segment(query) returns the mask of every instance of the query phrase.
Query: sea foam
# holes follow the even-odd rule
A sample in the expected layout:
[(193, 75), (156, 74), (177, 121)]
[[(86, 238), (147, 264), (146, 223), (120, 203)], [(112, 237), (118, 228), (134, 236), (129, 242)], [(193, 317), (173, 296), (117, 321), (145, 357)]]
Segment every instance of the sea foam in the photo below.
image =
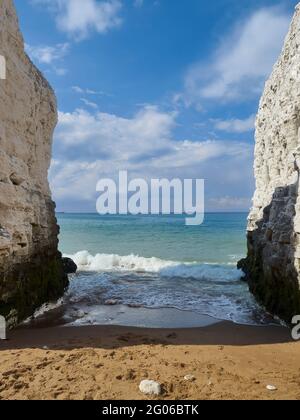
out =
[(149, 258), (142, 257), (135, 255), (122, 256), (115, 254), (98, 254), (94, 256), (87, 251), (81, 251), (73, 255), (65, 255), (73, 260), (77, 265), (79, 271), (96, 272), (123, 272), (146, 273), (156, 273), (163, 277), (173, 277), (190, 278), (202, 280), (222, 281), (226, 282), (231, 281), (239, 281), (242, 276), (242, 272), (234, 267), (214, 264), (195, 263), (185, 263), (165, 260), (153, 257)]

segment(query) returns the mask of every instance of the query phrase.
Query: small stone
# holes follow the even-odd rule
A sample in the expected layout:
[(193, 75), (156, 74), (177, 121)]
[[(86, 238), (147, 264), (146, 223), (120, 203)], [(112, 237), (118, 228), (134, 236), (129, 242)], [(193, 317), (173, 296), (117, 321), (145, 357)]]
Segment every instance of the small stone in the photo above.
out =
[(273, 391), (271, 392), (277, 391), (277, 387), (273, 385), (267, 385), (266, 389), (269, 391)]
[(152, 380), (143, 380), (140, 384), (139, 388), (140, 392), (146, 395), (155, 396), (160, 396), (162, 393), (162, 389), (160, 384), (159, 383)]
[(119, 304), (120, 302), (118, 300), (112, 299), (108, 299), (110, 300), (106, 300), (104, 304), (107, 306), (115, 306)]
[(170, 339), (177, 339), (177, 337), (178, 337), (176, 333), (172, 333), (168, 335), (167, 338)]
[(87, 314), (83, 311), (82, 310), (78, 310), (76, 313), (76, 317), (79, 319), (80, 319), (84, 318)]
[(49, 347), (47, 346), (43, 346), (43, 350), (49, 350)]
[(196, 379), (197, 378), (193, 375), (186, 375), (184, 378), (185, 381), (194, 382)]

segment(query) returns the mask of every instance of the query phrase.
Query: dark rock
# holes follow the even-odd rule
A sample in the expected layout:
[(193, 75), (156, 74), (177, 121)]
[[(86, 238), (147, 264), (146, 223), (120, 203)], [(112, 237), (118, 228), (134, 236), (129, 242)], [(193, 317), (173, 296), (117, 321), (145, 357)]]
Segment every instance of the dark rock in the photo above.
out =
[(53, 254), (48, 247), (43, 249), (39, 249), (38, 253), (31, 255), (30, 261), (15, 264), (9, 271), (2, 271), (0, 266), (0, 314), (6, 318), (8, 323), (8, 328), (15, 327), (20, 322), (33, 314), (35, 310), (44, 303), (52, 300), (56, 300), (63, 295), (68, 285), (68, 278), (63, 269), (61, 258), (61, 254), (57, 252)]
[(63, 271), (64, 269), (65, 274), (74, 274), (76, 273), (78, 268), (74, 261), (72, 259), (68, 258), (63, 258), (62, 261), (63, 267)]

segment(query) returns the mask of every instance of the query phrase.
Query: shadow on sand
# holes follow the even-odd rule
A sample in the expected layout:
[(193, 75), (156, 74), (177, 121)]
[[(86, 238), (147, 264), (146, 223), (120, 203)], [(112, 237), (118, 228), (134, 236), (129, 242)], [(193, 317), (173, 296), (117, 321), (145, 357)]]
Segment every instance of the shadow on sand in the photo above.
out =
[(63, 327), (32, 329), (21, 329), (12, 331), (8, 335), (8, 340), (0, 342), (0, 350), (26, 349), (31, 348), (58, 350), (68, 350), (86, 348), (113, 349), (143, 345), (203, 345), (218, 346), (222, 345), (239, 346), (247, 346), (273, 344), (287, 343), (292, 341), (291, 334), (288, 328), (272, 326), (262, 327), (256, 327), (239, 325), (228, 322), (219, 322), (207, 327), (197, 328), (175, 329), (151, 329), (111, 326)]

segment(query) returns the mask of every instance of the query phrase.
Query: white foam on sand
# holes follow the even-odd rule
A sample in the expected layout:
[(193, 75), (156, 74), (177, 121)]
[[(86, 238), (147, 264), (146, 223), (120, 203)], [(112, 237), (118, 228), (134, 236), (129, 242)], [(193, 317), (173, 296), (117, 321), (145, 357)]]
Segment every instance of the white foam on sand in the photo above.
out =
[[(234, 266), (226, 264), (172, 261), (154, 257), (150, 258), (133, 255), (102, 254), (92, 255), (87, 251), (81, 251), (73, 255), (65, 255), (74, 260), (78, 267), (78, 274), (72, 278), (69, 288), (65, 296), (65, 319), (67, 323), (73, 322), (77, 325), (91, 325), (105, 323), (126, 322), (133, 326), (141, 325), (144, 317), (150, 314), (149, 310), (165, 308), (175, 310), (171, 325), (177, 325), (175, 315), (181, 317), (183, 313), (192, 313), (195, 317), (208, 316), (217, 319), (227, 320), (243, 324), (260, 325), (273, 322), (263, 309), (259, 307), (250, 293), (246, 283), (242, 281), (243, 273)], [(155, 312), (151, 312), (152, 318), (151, 325), (164, 325), (163, 319), (160, 323), (161, 311), (157, 319), (153, 319)], [(127, 308), (125, 317), (124, 310), (120, 310), (120, 305)], [(115, 302), (112, 308), (105, 302)], [(190, 318), (185, 325), (191, 325)]]
[(57, 309), (63, 305), (64, 304), (64, 300), (65, 299), (61, 298), (55, 302), (49, 302), (44, 304), (39, 308), (35, 311), (33, 315), (25, 320), (22, 324), (28, 324), (34, 320), (40, 318), (46, 314)]
[(187, 328), (206, 327), (220, 322), (219, 320), (212, 317), (191, 312), (192, 311), (184, 311), (172, 308), (133, 308), (123, 305), (117, 306), (100, 306), (91, 308), (89, 313), (84, 314), (75, 321), (69, 325), (73, 326), (96, 325), (109, 325), (126, 326), (144, 328)]
[(85, 250), (72, 255), (66, 255), (74, 260), (79, 270), (78, 274), (71, 279), (69, 288), (63, 299), (54, 305), (45, 305), (36, 312), (34, 319), (45, 318), (53, 312), (63, 318), (63, 324), (86, 325), (100, 325), (105, 324), (157, 327), (189, 327), (202, 325), (203, 318), (227, 320), (243, 324), (262, 325), (273, 322), (263, 309), (259, 307), (250, 293), (246, 284), (241, 281), (242, 273), (233, 266), (217, 264), (207, 264), (198, 262), (192, 263), (165, 260), (158, 258), (148, 258), (135, 255), (122, 256), (114, 254), (98, 254), (94, 256)]

